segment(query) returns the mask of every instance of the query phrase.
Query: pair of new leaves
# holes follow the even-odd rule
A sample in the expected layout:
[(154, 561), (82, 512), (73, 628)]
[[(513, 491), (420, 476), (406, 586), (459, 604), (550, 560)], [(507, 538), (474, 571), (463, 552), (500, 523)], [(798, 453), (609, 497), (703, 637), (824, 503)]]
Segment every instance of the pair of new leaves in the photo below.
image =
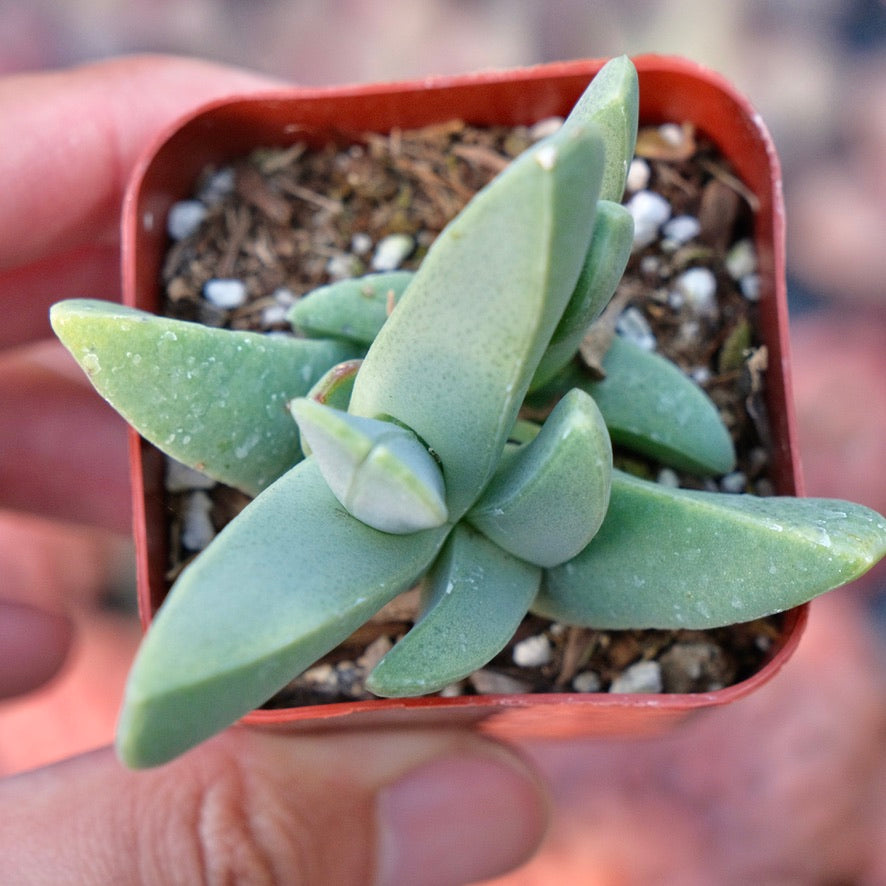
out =
[[(182, 574), (148, 631), (130, 676), (118, 731), (118, 751), (129, 766), (151, 765), (169, 759), (248, 712), (337, 645), (396, 595), (424, 577), (424, 615), (369, 675), (368, 685), (379, 694), (410, 695), (433, 691), (483, 665), (503, 647), (529, 608), (570, 623), (610, 627), (705, 627), (749, 619), (798, 604), (863, 572), (884, 554), (886, 525), (877, 514), (850, 503), (718, 495), (667, 489), (611, 470), (610, 433), (681, 466), (717, 474), (732, 467), (732, 447), (709, 402), (666, 363), (618, 342), (607, 357), (615, 397), (602, 388), (567, 393), (534, 441), (517, 448), (508, 443), (527, 390), (555, 378), (618, 281), (631, 244), (618, 200), (635, 139), (637, 111), (637, 75), (627, 58), (604, 66), (557, 135), (529, 150), (477, 196), (437, 239), (389, 320), (371, 324), (367, 341), (351, 333), (361, 322), (340, 309), (347, 296), (308, 296), (297, 313), (330, 298), (338, 329), (319, 330), (320, 339), (286, 339), (207, 329), (96, 303), (64, 303), (53, 309), (53, 326), (101, 392), (136, 428), (171, 455), (258, 496)], [(311, 457), (301, 460), (291, 418), (282, 407), (292, 399)], [(655, 401), (675, 405), (674, 391), (690, 419), (658, 414)], [(326, 369), (360, 355), (370, 344), (357, 374)], [(594, 240), (606, 233), (615, 241), (595, 255)]]

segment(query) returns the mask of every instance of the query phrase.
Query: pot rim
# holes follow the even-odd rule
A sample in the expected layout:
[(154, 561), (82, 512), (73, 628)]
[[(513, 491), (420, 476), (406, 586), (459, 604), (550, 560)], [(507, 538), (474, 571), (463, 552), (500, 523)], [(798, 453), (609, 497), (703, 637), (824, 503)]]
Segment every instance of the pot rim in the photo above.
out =
[[(328, 136), (334, 125), (329, 110), (339, 104), (361, 107), (372, 124), (337, 131), (363, 132), (417, 104), (413, 98), (418, 91), (437, 122), (464, 115), (443, 110), (450, 97), (478, 96), (520, 89), (542, 97), (542, 112), (530, 115), (533, 121), (551, 115), (545, 109), (563, 107), (566, 92), (574, 99), (606, 59), (588, 59), (375, 84), (277, 88), (216, 99), (178, 117), (147, 147), (136, 164), (123, 200), (123, 280), (125, 304), (145, 307), (142, 289), (155, 286), (157, 264), (145, 263), (140, 243), (149, 238), (155, 255), (165, 238), (156, 221), (180, 194), (165, 179), (164, 157), (180, 142), (191, 147), (249, 109), (269, 108), (280, 114), (287, 104), (310, 110)], [(780, 166), (771, 136), (749, 101), (718, 73), (680, 57), (648, 54), (633, 57), (641, 82), (641, 121), (658, 122), (687, 117), (682, 91), (693, 90), (701, 99), (705, 124), (692, 120), (716, 141), (761, 202), (754, 223), (764, 289), (761, 301), (761, 332), (769, 347), (768, 398), (778, 446), (772, 452), (779, 494), (802, 495), (795, 417), (792, 406), (785, 273), (784, 224)], [(446, 721), (485, 719), (484, 730), (508, 735), (543, 736), (625, 732), (619, 725), (629, 720), (629, 732), (654, 730), (691, 711), (732, 702), (756, 690), (775, 675), (795, 651), (806, 623), (809, 603), (787, 612), (781, 645), (754, 675), (723, 689), (703, 693), (611, 695), (607, 693), (565, 693), (386, 699), (254, 711), (243, 720), (251, 724), (307, 723), (310, 728), (389, 725), (402, 719), (413, 725), (445, 713)], [(146, 627), (154, 610), (150, 558), (158, 556), (158, 541), (147, 541), (149, 499), (163, 495), (156, 485), (161, 456), (131, 430), (130, 445), (140, 613)], [(293, 140), (305, 131), (289, 117), (279, 134)], [(728, 126), (728, 137), (708, 130), (715, 121)], [(650, 83), (663, 95), (650, 96)], [(183, 181), (188, 175), (178, 168), (176, 173)]]

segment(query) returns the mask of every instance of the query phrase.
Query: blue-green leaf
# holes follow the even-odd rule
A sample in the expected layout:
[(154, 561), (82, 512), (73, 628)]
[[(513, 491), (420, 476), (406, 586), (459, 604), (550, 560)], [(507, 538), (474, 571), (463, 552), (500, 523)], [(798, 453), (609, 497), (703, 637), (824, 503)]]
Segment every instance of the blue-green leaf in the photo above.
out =
[(128, 681), (117, 736), (117, 750), (127, 766), (142, 767), (163, 763), (217, 732), (262, 703), (356, 629), (397, 594), (411, 586), (435, 558), (449, 528), (398, 536), (371, 529), (345, 512), (332, 495), (312, 459), (301, 462), (260, 495), (184, 571), (160, 609), (141, 646)]
[(415, 696), (438, 690), (488, 663), (511, 639), (538, 589), (542, 570), (508, 554), (483, 536), (461, 523), (450, 536), (423, 587), (424, 603), (422, 616), (413, 627), (376, 666), (367, 678), (367, 689), (381, 696)]
[(302, 458), (297, 431), (286, 408), (289, 399), (304, 395), (332, 365), (355, 356), (355, 346), (340, 342), (281, 337), (211, 328), (198, 324), (163, 318), (108, 302), (92, 300), (70, 300), (54, 305), (50, 313), (53, 329), (89, 377), (96, 389), (139, 433), (175, 459), (218, 480), (255, 495)]
[(593, 400), (585, 392), (575, 389), (561, 399), (534, 440), (503, 460), (498, 470), (465, 519), (506, 551), (537, 565), (550, 567), (574, 557), (586, 546), (601, 524), (608, 506), (612, 469), (612, 453), (609, 435), (601, 415)]
[(369, 347), (386, 320), (391, 308), (400, 298), (414, 274), (409, 271), (392, 271), (341, 280), (313, 290), (295, 302), (288, 314), (288, 319), (295, 329), (313, 337), (340, 338)]
[(623, 274), (630, 256), (633, 239), (633, 217), (621, 204), (600, 200), (598, 204), (592, 239), (575, 289), (532, 380), (531, 389), (536, 389), (547, 383), (575, 357), (590, 324), (595, 320), (614, 294)]
[(602, 363), (607, 378), (597, 381), (586, 376), (578, 384), (596, 400), (614, 442), (673, 467), (700, 475), (722, 474), (732, 470), (735, 464), (735, 449), (730, 435), (716, 407), (704, 391), (672, 362), (616, 336)]
[(736, 495), (677, 490), (614, 472), (609, 511), (600, 530), (581, 555), (545, 573), (542, 590), (532, 608), (540, 614), (572, 624), (611, 629), (644, 628), (711, 628), (753, 619), (791, 608), (862, 575), (886, 553), (886, 519), (866, 507), (838, 500)]

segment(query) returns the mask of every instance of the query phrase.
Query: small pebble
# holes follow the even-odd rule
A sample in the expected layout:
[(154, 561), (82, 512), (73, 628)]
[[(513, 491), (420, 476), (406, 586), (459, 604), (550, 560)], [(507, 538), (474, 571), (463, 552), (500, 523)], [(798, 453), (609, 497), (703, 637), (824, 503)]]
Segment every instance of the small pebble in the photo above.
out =
[(645, 350), (654, 351), (657, 346), (657, 341), (648, 322), (642, 312), (634, 307), (629, 307), (619, 316), (616, 322), (616, 329), (619, 334)]
[(680, 484), (679, 476), (672, 468), (663, 468), (658, 472), (657, 479), (657, 483), (668, 488), (678, 488)]
[(360, 271), (360, 262), (357, 257), (348, 253), (338, 253), (330, 258), (327, 262), (326, 267), (326, 272), (332, 280), (340, 280), (350, 278), (359, 275)]
[(708, 366), (700, 366), (694, 368), (689, 372), (689, 376), (699, 385), (704, 385), (710, 381), (712, 376), (712, 372)]
[(358, 256), (364, 256), (368, 254), (372, 248), (373, 242), (371, 236), (364, 232), (359, 232), (352, 235), (351, 246), (351, 251)]
[(486, 669), (479, 669), (470, 675), (469, 681), (476, 692), (483, 695), (510, 694), (523, 694), (529, 692), (531, 688), (530, 684), (509, 675)]
[(563, 124), (564, 118), (557, 116), (552, 116), (541, 120), (531, 126), (529, 130), (529, 137), (533, 142), (538, 141), (551, 135), (559, 131)]
[(392, 234), (383, 238), (378, 244), (371, 261), (371, 266), (373, 270), (381, 272), (396, 270), (411, 253), (415, 246), (413, 238), (405, 234)]
[(209, 177), (200, 190), (199, 197), (207, 206), (213, 206), (233, 193), (236, 183), (236, 173), (232, 167), (226, 167), (219, 170)]
[(368, 671), (375, 667), (393, 646), (391, 639), (386, 634), (381, 634), (370, 643), (365, 649), (361, 656), (357, 657), (357, 664), (362, 668)]
[(217, 535), (210, 516), (212, 508), (212, 501), (206, 492), (198, 490), (188, 496), (183, 509), (183, 523), (181, 535), (181, 540), (184, 547), (191, 551), (202, 551), (212, 540)]
[(672, 251), (698, 236), (701, 230), (700, 222), (694, 216), (683, 215), (672, 218), (662, 227), (663, 242), (662, 247)]
[(292, 306), (298, 298), (292, 290), (287, 287), (280, 287), (271, 294), (274, 301), (283, 307), (287, 308)]
[(184, 200), (173, 204), (167, 217), (167, 232), (170, 238), (175, 241), (183, 240), (196, 232), (208, 214), (208, 208), (204, 203), (198, 200)]
[(287, 318), (288, 308), (280, 304), (274, 303), (263, 308), (261, 314), (261, 324), (262, 328), (269, 328), (286, 322)]
[(737, 281), (750, 274), (756, 272), (757, 266), (756, 252), (753, 242), (749, 239), (742, 239), (734, 244), (726, 255), (725, 262), (726, 269), (732, 278)]
[(672, 146), (681, 146), (685, 139), (685, 134), (683, 128), (679, 125), (675, 123), (664, 123), (659, 126), (658, 133), (662, 141)]
[(672, 211), (670, 205), (665, 198), (654, 192), (647, 190), (640, 190), (633, 195), (626, 205), (634, 221), (634, 227), (633, 250), (637, 251), (652, 243), (657, 239), (660, 229), (670, 217)]
[(660, 665), (655, 661), (640, 661), (630, 666), (611, 682), (609, 692), (615, 694), (640, 693), (660, 693), (662, 689), (662, 677)]
[(720, 481), (720, 487), (724, 493), (742, 493), (746, 491), (747, 485), (747, 476), (741, 471), (734, 471), (722, 477)]
[(207, 490), (215, 486), (215, 481), (199, 471), (183, 464), (167, 456), (166, 463), (165, 486), (167, 491), (175, 493), (198, 489)]
[(698, 316), (713, 319), (717, 317), (719, 310), (717, 299), (717, 284), (715, 276), (710, 269), (703, 267), (694, 267), (683, 272), (675, 281), (675, 289), (683, 298), (687, 306)]
[(646, 189), (650, 181), (651, 173), (649, 164), (643, 158), (634, 158), (629, 165), (626, 181), (626, 190), (631, 193)]
[(325, 663), (321, 663), (306, 670), (301, 676), (300, 681), (317, 689), (332, 692), (339, 690), (339, 679), (335, 669), (331, 664)]
[(739, 282), (739, 287), (742, 294), (745, 299), (751, 302), (756, 302), (760, 300), (761, 282), (759, 274), (751, 273), (742, 277)]
[(639, 263), (640, 271), (647, 276), (662, 276), (663, 269), (661, 260), (659, 256), (654, 254), (649, 254), (642, 257)]
[(602, 687), (602, 684), (599, 675), (593, 671), (585, 671), (576, 675), (572, 681), (572, 689), (577, 692), (582, 693), (586, 693), (599, 692)]
[(714, 691), (722, 687), (732, 676), (728, 672), (728, 663), (719, 647), (713, 642), (698, 641), (700, 642), (679, 642), (661, 655), (660, 664), (664, 685), (668, 692), (686, 693), (704, 691)]
[(513, 660), (519, 667), (537, 667), (542, 666), (550, 662), (552, 653), (549, 639), (544, 634), (529, 637), (515, 644), (513, 651)]
[(232, 309), (242, 306), (247, 301), (247, 287), (243, 281), (236, 279), (213, 279), (206, 282), (203, 289), (203, 294), (207, 301), (217, 307), (225, 309)]

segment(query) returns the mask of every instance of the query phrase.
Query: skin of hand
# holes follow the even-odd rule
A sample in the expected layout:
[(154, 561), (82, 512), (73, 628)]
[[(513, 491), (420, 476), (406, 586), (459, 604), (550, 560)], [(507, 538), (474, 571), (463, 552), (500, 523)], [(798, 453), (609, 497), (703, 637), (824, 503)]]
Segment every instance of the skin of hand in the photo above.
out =
[[(235, 727), (165, 767), (140, 773), (126, 771), (107, 747), (10, 776), (0, 783), (0, 882), (163, 883), (183, 882), (459, 884), (501, 874), (529, 858), (542, 839), (549, 818), (545, 787), (522, 753), (467, 728), (382, 730), (306, 736)], [(49, 340), (48, 305), (64, 297), (85, 296), (119, 299), (119, 213), (125, 181), (141, 150), (178, 115), (220, 95), (270, 89), (281, 85), (261, 76), (196, 60), (134, 56), (65, 71), (17, 75), (0, 81), (0, 115), (7, 135), (0, 157), (4, 196), (0, 203), (0, 601), (0, 699), (20, 696), (46, 683), (62, 666), (76, 640), (76, 628), (120, 566), (121, 536), (129, 526), (125, 427), (95, 395), (59, 346)]]

